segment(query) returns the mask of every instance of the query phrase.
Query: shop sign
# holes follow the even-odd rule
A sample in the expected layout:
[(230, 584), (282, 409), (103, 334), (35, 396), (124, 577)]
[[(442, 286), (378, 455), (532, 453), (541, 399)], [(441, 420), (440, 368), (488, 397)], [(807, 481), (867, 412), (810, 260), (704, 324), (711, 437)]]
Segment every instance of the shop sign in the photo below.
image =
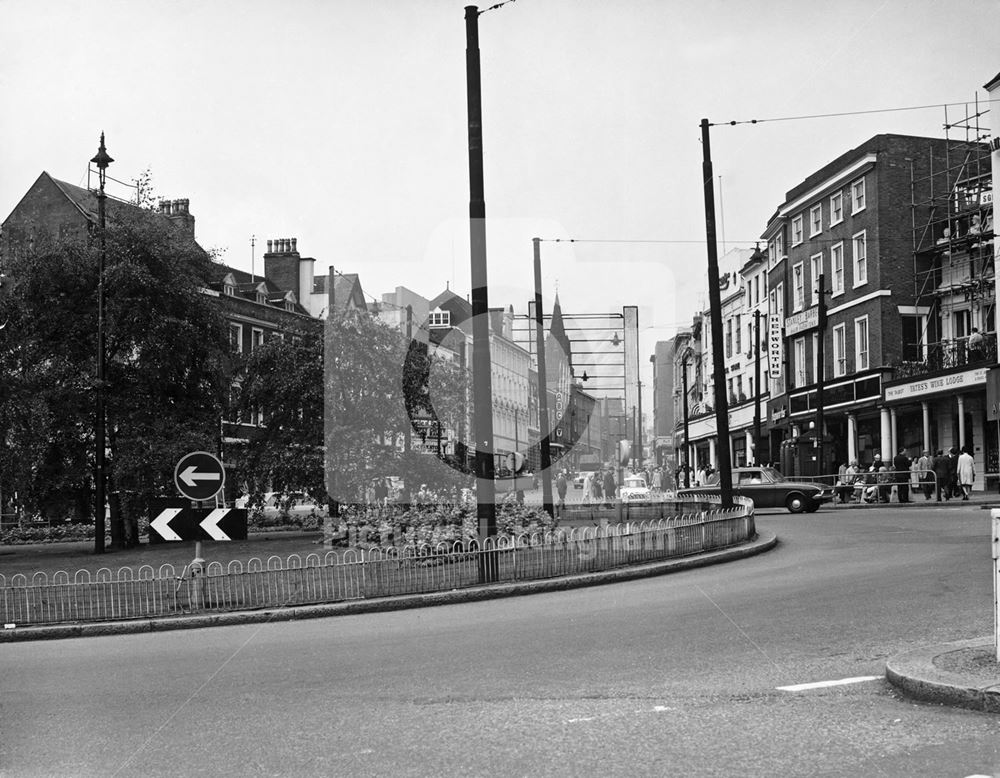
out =
[(785, 319), (784, 325), (786, 337), (790, 337), (803, 331), (818, 327), (819, 317), (818, 305), (813, 308), (797, 313)]
[(891, 401), (900, 400), (942, 392), (955, 391), (985, 385), (988, 368), (984, 367), (943, 376), (936, 377), (885, 388), (885, 401)]
[(780, 314), (769, 314), (768, 319), (768, 347), (769, 369), (769, 377), (773, 379), (780, 379), (782, 375), (783, 353), (782, 320)]

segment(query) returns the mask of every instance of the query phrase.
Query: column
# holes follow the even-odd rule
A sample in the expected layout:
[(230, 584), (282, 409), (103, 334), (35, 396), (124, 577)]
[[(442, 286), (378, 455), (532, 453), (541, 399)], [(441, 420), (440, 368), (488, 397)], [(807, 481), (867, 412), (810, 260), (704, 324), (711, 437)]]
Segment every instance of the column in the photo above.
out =
[(716, 438), (711, 436), (708, 440), (709, 446), (708, 462), (715, 468), (716, 466)]
[(747, 453), (747, 464), (753, 463), (754, 465), (759, 464), (757, 452), (753, 446), (753, 437), (752, 428), (745, 431), (745, 449)]
[(931, 449), (930, 418), (929, 401), (922, 401), (923, 439), (923, 449), (932, 453)]
[(890, 449), (893, 457), (898, 450), (899, 446), (898, 440), (897, 411), (896, 408), (890, 408), (891, 430), (891, 445)]
[(847, 413), (847, 433), (848, 437), (847, 452), (848, 462), (858, 460), (857, 441), (857, 420), (855, 414)]
[(964, 411), (964, 398), (961, 394), (957, 395), (958, 413), (958, 440), (959, 452), (966, 445), (966, 437)]
[(889, 409), (882, 407), (880, 417), (880, 449), (883, 462), (891, 461), (893, 455), (890, 448), (892, 431), (891, 418)]

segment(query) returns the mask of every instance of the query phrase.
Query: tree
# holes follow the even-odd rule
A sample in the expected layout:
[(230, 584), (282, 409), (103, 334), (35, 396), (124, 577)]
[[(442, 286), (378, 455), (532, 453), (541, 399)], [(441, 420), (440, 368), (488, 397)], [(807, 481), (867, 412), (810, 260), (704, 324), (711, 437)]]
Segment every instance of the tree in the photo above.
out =
[[(107, 470), (112, 548), (138, 544), (138, 516), (145, 512), (148, 498), (172, 489), (173, 466), (184, 452), (217, 447), (220, 413), (227, 390), (228, 335), (221, 312), (204, 290), (212, 277), (212, 259), (194, 241), (148, 210), (122, 205), (110, 210), (106, 238), (105, 287)], [(10, 324), (0, 332), (0, 361), (4, 374), (0, 431), (6, 444), (0, 461), (25, 505), (41, 512), (71, 481), (80, 489), (92, 489), (97, 303), (98, 248), (93, 231), (60, 239), (42, 234), (8, 258), (8, 274), (15, 281), (0, 313)]]

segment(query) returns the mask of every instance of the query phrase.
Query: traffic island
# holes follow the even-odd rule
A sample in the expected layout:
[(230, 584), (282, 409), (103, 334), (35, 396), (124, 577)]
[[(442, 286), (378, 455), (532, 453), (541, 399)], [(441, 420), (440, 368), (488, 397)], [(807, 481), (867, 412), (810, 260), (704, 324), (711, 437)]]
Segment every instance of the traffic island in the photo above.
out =
[(906, 695), (918, 700), (1000, 714), (1000, 666), (996, 659), (996, 649), (992, 636), (970, 640), (931, 645), (902, 653), (891, 658), (886, 665), (886, 679)]

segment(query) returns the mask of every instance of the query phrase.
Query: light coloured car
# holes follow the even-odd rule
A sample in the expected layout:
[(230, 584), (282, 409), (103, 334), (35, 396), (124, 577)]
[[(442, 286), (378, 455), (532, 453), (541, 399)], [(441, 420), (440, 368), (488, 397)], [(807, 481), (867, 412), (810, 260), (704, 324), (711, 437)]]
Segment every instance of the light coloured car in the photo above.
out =
[(651, 498), (651, 492), (647, 485), (644, 477), (639, 475), (632, 475), (625, 477), (622, 487), (620, 489), (620, 497), (623, 502), (648, 502)]

